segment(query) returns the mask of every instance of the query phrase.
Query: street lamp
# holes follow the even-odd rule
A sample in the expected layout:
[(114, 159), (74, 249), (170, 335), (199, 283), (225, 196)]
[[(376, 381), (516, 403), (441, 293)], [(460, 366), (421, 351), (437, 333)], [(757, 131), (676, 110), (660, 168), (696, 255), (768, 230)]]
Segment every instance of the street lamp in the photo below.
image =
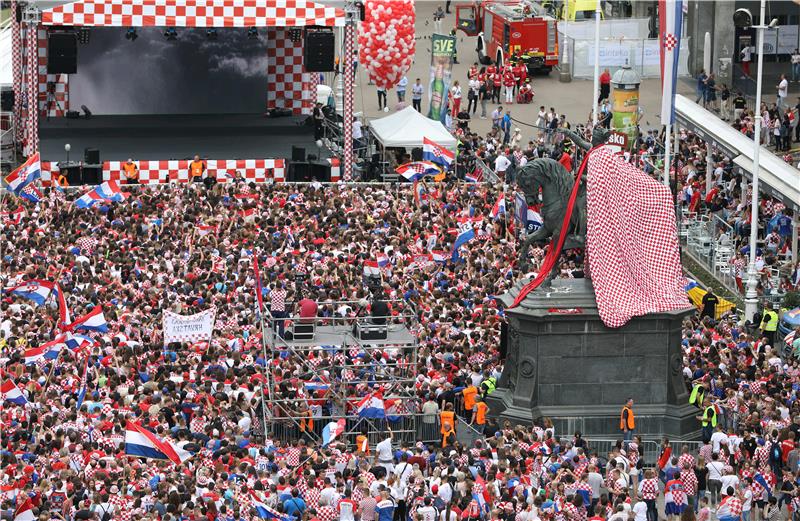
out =
[(756, 86), (754, 143), (751, 197), (750, 239), (749, 244), (750, 251), (745, 298), (745, 319), (752, 321), (758, 306), (758, 297), (757, 293), (758, 275), (756, 268), (758, 225), (758, 220), (760, 157), (760, 140), (762, 116), (760, 108), (762, 95), (763, 67), (763, 48), (764, 30), (777, 25), (777, 19), (773, 19), (769, 25), (764, 24), (766, 13), (766, 0), (760, 0), (760, 25), (752, 26), (752, 15), (748, 9), (737, 9), (733, 17), (734, 26), (746, 28), (752, 27), (757, 29), (757, 50), (758, 60)]

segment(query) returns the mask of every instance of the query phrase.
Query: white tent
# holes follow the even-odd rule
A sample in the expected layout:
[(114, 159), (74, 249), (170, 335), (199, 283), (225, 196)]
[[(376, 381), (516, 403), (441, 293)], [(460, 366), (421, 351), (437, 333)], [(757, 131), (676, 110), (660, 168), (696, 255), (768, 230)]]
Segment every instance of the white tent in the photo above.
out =
[(421, 147), (423, 143), (423, 138), (427, 138), (446, 148), (454, 150), (458, 144), (456, 138), (450, 134), (441, 122), (432, 120), (424, 116), (410, 106), (393, 114), (370, 122), (371, 133), (385, 147)]

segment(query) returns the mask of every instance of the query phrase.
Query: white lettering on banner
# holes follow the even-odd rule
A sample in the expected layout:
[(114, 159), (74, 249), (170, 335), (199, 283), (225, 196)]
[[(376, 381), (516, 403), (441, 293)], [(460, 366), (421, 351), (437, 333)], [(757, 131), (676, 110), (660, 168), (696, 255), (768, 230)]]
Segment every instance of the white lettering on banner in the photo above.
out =
[(660, 66), (660, 48), (658, 40), (645, 40), (643, 48), (643, 55), (642, 66), (652, 66), (656, 65)]
[[(617, 67), (629, 64), (630, 60), (630, 50), (628, 45), (622, 45), (617, 42), (601, 42), (599, 52), (599, 57), (600, 67)], [(589, 44), (589, 49), (586, 55), (586, 65), (593, 65), (594, 55), (594, 44)]]
[(216, 308), (212, 308), (203, 312), (192, 315), (184, 316), (169, 311), (165, 311), (163, 317), (163, 322), (164, 344), (166, 345), (172, 342), (195, 342), (210, 339), (213, 329), (216, 312)]

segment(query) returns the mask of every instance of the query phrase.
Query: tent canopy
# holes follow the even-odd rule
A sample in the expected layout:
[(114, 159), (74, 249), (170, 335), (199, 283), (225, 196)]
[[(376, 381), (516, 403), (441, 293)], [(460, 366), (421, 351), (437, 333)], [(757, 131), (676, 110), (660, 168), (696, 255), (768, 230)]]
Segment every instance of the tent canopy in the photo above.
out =
[(457, 140), (447, 130), (441, 122), (432, 120), (422, 115), (412, 107), (408, 107), (393, 114), (370, 122), (372, 134), (386, 147), (422, 147), (423, 139), (427, 138), (448, 149), (454, 150), (457, 145)]
[(42, 11), (42, 24), (62, 26), (125, 27), (172, 27), (225, 28), (323, 26), (343, 26), (345, 21), (344, 11), (307, 0), (78, 0)]

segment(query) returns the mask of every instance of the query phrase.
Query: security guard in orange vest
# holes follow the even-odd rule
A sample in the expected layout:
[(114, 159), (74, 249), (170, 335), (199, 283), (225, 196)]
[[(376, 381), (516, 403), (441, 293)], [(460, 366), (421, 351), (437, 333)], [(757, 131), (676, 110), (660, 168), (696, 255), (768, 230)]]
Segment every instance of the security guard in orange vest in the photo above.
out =
[(445, 410), (440, 413), (440, 431), (442, 435), (442, 448), (448, 447), (448, 443), (454, 443), (456, 434), (455, 429), (455, 414), (453, 410), (453, 403), (446, 403)]
[(64, 188), (68, 187), (69, 186), (69, 182), (68, 181), (67, 176), (62, 173), (59, 173), (57, 180), (58, 184), (59, 187)]
[(122, 165), (122, 169), (125, 176), (127, 180), (127, 184), (139, 184), (139, 170), (137, 166), (130, 157), (127, 162)]
[(299, 423), (301, 438), (311, 439), (311, 433), (313, 432), (314, 424), (311, 410), (305, 405), (301, 405), (300, 413), (301, 419)]
[(483, 434), (486, 424), (488, 410), (488, 406), (484, 400), (480, 398), (478, 398), (475, 405), (473, 410), (473, 414), (471, 422), (472, 425), (476, 425), (476, 429)]
[(206, 169), (206, 163), (200, 159), (199, 155), (195, 155), (193, 160), (189, 166), (190, 182), (202, 182), (203, 175)]
[(626, 443), (631, 441), (635, 427), (635, 419), (633, 409), (633, 399), (629, 398), (621, 410), (620, 419), (620, 430), (623, 431), (623, 438)]

